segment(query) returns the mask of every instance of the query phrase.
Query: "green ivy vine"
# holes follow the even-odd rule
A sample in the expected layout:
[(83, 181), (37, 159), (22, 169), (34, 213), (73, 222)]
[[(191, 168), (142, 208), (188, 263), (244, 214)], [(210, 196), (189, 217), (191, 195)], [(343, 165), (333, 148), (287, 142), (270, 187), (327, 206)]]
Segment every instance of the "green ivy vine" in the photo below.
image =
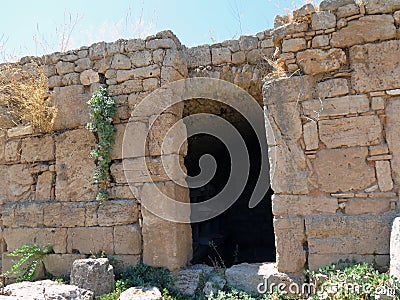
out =
[(90, 157), (94, 159), (96, 164), (96, 170), (93, 177), (99, 189), (96, 199), (101, 203), (108, 200), (108, 194), (107, 189), (109, 185), (110, 174), (109, 173), (109, 169), (111, 162), (110, 153), (115, 141), (115, 134), (116, 130), (113, 124), (113, 117), (115, 113), (115, 102), (113, 98), (108, 95), (108, 90), (104, 87), (100, 87), (99, 91), (96, 91), (88, 102), (90, 109), (90, 121), (87, 125), (87, 129), (94, 133), (96, 135), (97, 143), (90, 153)]

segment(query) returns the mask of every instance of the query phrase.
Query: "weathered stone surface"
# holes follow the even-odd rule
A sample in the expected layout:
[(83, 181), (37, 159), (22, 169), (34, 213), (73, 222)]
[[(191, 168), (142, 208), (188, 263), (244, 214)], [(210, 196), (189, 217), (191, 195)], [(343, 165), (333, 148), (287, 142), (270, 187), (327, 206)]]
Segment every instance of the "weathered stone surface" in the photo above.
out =
[(74, 72), (74, 63), (69, 62), (65, 62), (59, 61), (56, 65), (56, 69), (58, 74), (61, 75)]
[(227, 281), (225, 278), (220, 275), (216, 274), (214, 276), (213, 274), (204, 285), (203, 292), (206, 297), (211, 296), (211, 292), (213, 295), (217, 295), (218, 293), (218, 291), (222, 291), (226, 285)]
[(374, 256), (372, 255), (367, 255), (347, 254), (311, 254), (308, 256), (309, 268), (311, 270), (316, 271), (320, 268), (326, 267), (331, 265), (340, 261), (344, 261), (347, 259), (352, 262), (354, 261), (360, 263), (369, 263), (373, 264), (374, 262)]
[[(394, 76), (400, 67), (400, 63), (397, 57), (400, 57), (400, 40), (395, 40), (374, 44), (370, 44), (359, 46), (350, 47), (350, 59), (354, 72), (352, 72), (352, 84), (355, 90), (362, 93), (373, 91), (392, 89), (398, 88), (400, 85), (400, 80), (399, 76)], [(391, 55), (383, 55), (383, 53), (391, 53)]]
[(43, 259), (44, 266), (46, 271), (47, 272), (55, 276), (61, 276), (70, 275), (71, 269), (74, 261), (78, 259), (84, 259), (85, 257), (84, 255), (74, 254), (47, 254)]
[(399, 25), (400, 23), (400, 10), (397, 11), (393, 14), (396, 26), (397, 25)]
[(239, 42), (240, 50), (245, 51), (249, 51), (257, 48), (258, 44), (258, 38), (254, 36), (242, 36), (239, 38)]
[(7, 227), (39, 227), (43, 226), (43, 207), (37, 203), (33, 202), (21, 202), (12, 203), (12, 202), (3, 206), (3, 225)]
[(142, 248), (142, 244), (141, 231), (139, 225), (135, 224), (136, 225), (122, 226), (118, 226), (114, 227), (114, 250), (115, 254), (141, 254)]
[(30, 126), (20, 126), (11, 128), (7, 130), (7, 134), (8, 138), (11, 138), (24, 136), (32, 134), (34, 132), (34, 128), (33, 127), (29, 125)]
[(133, 66), (138, 67), (142, 67), (150, 65), (152, 60), (152, 52), (150, 51), (145, 50), (145, 51), (134, 52), (129, 56)]
[(303, 216), (311, 214), (335, 214), (338, 208), (338, 203), (336, 198), (328, 196), (322, 195), (315, 196), (299, 195), (281, 195), (275, 194), (272, 198), (272, 208), (274, 216), (290, 215), (299, 216)]
[(129, 58), (125, 55), (117, 53), (117, 54), (114, 55), (111, 66), (113, 69), (118, 69), (123, 70), (130, 69), (131, 67), (131, 62)]
[(306, 150), (313, 150), (318, 149), (319, 145), (319, 141), (317, 123), (312, 121), (303, 125), (304, 141), (306, 146)]
[(166, 38), (163, 38), (159, 39), (153, 39), (146, 42), (146, 48), (151, 49), (160, 49), (158, 48), (165, 49), (176, 48), (177, 46), (173, 39)]
[(362, 2), (365, 6), (366, 11), (368, 14), (385, 13), (389, 13), (395, 10), (396, 10), (400, 9), (400, 4), (399, 0), (387, 0), (383, 1), (375, 0), (362, 0)]
[(41, 137), (34, 137), (23, 139), (21, 145), (21, 160), (25, 162), (29, 162), (48, 161), (54, 160), (54, 141), (52, 136), (48, 135)]
[(346, 115), (356, 113), (360, 113), (369, 111), (370, 106), (368, 97), (365, 95), (351, 95), (342, 97), (334, 98), (323, 99), (303, 101), (302, 103), (303, 109), (303, 113), (308, 116), (317, 121), (321, 117)]
[(300, 32), (304, 32), (308, 30), (308, 24), (305, 22), (298, 23), (296, 22), (292, 22), (278, 27), (275, 26), (274, 25), (275, 29), (271, 31), (271, 35), (275, 44), (282, 40), (285, 36), (296, 33)]
[(3, 165), (0, 165), (0, 174), (2, 174), (2, 180), (0, 180), (0, 199), (6, 202), (12, 200), (16, 201), (21, 200), (28, 200), (31, 196), (31, 187), (34, 182), (27, 165), (21, 164), (16, 165), (7, 166)]
[(93, 161), (89, 156), (91, 148), (95, 143), (95, 139), (92, 133), (85, 129), (79, 129), (63, 133), (56, 138), (56, 170), (57, 174), (56, 181), (56, 197), (58, 201), (82, 201), (95, 199), (95, 193), (96, 189), (93, 183), (93, 176), (95, 168), (95, 165)]
[(53, 181), (54, 173), (49, 171), (44, 172), (38, 176), (37, 184), (36, 185), (35, 200), (38, 201), (47, 201), (51, 200), (52, 196)]
[(307, 216), (305, 224), (308, 240), (309, 252), (312, 254), (357, 254), (361, 255), (382, 254), (389, 254), (389, 244), (392, 222), (394, 218), (394, 214), (388, 214), (380, 215), (372, 214), (370, 215), (351, 216), (341, 215), (319, 215)]
[(60, 203), (55, 202), (51, 203), (44, 204), (44, 225), (48, 227), (68, 227), (85, 226), (85, 207), (84, 203), (80, 202), (66, 202)]
[(340, 78), (336, 78), (338, 79), (332, 79), (324, 81), (317, 84), (316, 89), (318, 96), (319, 97), (323, 99), (324, 98), (328, 98), (340, 96), (345, 95), (349, 93), (349, 89), (348, 82), (346, 79)]
[(84, 125), (89, 121), (89, 112), (87, 102), (89, 100), (90, 96), (87, 91), (84, 90), (83, 86), (79, 85), (71, 85), (73, 86), (68, 86), (54, 89), (55, 93), (52, 99), (54, 104), (57, 109), (57, 114), (54, 123), (53, 130), (59, 130), (67, 128), (73, 128)]
[(301, 137), (302, 133), (302, 129), (299, 109), (299, 105), (295, 102), (291, 103), (281, 103), (277, 102), (277, 103), (268, 106), (268, 113), (272, 116), (280, 116), (275, 118), (274, 117), (275, 124), (272, 125), (275, 130), (277, 131), (276, 136), (277, 139), (282, 138), (286, 140), (297, 140)]
[(387, 192), (392, 190), (393, 188), (393, 182), (391, 174), (391, 169), (390, 162), (388, 161), (376, 161), (375, 164), (376, 168), (376, 172), (379, 188), (382, 192)]
[(338, 9), (340, 7), (350, 4), (356, 4), (354, 0), (325, 0), (320, 3), (319, 8), (322, 11), (326, 10), (330, 11), (334, 11)]
[(75, 260), (72, 267), (71, 272), (71, 284), (87, 290), (93, 291), (95, 296), (99, 296), (104, 294), (109, 293), (114, 290), (115, 286), (115, 282), (113, 268), (110, 264), (108, 258), (101, 258), (97, 259), (85, 259)]
[(217, 65), (231, 62), (231, 51), (227, 48), (213, 48), (211, 49), (212, 63), (213, 65)]
[(94, 298), (93, 292), (70, 285), (63, 284), (51, 281), (52, 280), (43, 280), (45, 281), (28, 282), (24, 282), (11, 284), (6, 286), (4, 296), (0, 296), (2, 300), (11, 299), (16, 299), (37, 300), (41, 299), (76, 300), (93, 300)]
[(200, 281), (202, 277), (206, 277), (213, 271), (212, 267), (205, 265), (194, 265), (190, 267), (180, 270), (174, 275), (176, 279), (174, 283), (174, 288), (183, 294), (190, 296), (194, 296), (197, 288), (199, 287)]
[(203, 66), (210, 65), (211, 63), (211, 50), (209, 46), (210, 45), (202, 45), (204, 46), (199, 46), (186, 49), (185, 53), (186, 55), (187, 63), (189, 68), (194, 68), (199, 66)]
[(80, 75), (80, 82), (85, 86), (91, 85), (93, 83), (99, 82), (100, 78), (99, 79), (99, 74), (93, 70), (84, 70)]
[(313, 4), (309, 3), (302, 6), (302, 7), (298, 9), (293, 11), (293, 17), (295, 20), (300, 19), (306, 16), (310, 15), (315, 12), (315, 8)]
[(372, 185), (375, 181), (375, 172), (374, 168), (368, 165), (366, 159), (368, 152), (368, 148), (360, 147), (353, 147), (355, 148), (339, 149), (332, 149), (320, 150), (317, 155), (314, 165), (314, 169), (318, 178), (318, 182), (320, 190), (332, 193), (364, 189)]
[(54, 253), (66, 253), (66, 238), (67, 230), (63, 228), (5, 228), (3, 233), (5, 242), (7, 246), (7, 250), (11, 252), (20, 247), (24, 244), (37, 244), (43, 248), (49, 244), (53, 245)]
[[(107, 226), (122, 225), (131, 224), (137, 222), (139, 213), (139, 209), (136, 201), (132, 200), (110, 200), (98, 207), (97, 215), (98, 225), (103, 226)], [(128, 252), (124, 254), (129, 254)]]
[(85, 254), (98, 253), (99, 251), (103, 251), (108, 254), (113, 254), (114, 250), (113, 235), (113, 227), (76, 227), (74, 228), (68, 228), (67, 237), (65, 240), (67, 244), (67, 249), (68, 253), (76, 253)]
[(332, 120), (323, 120), (319, 121), (319, 132), (321, 141), (329, 148), (335, 148), (343, 146), (367, 146), (380, 144), (382, 140), (382, 125), (380, 119), (374, 115), (372, 116), (366, 116), (347, 118)]
[(356, 15), (360, 13), (360, 9), (358, 5), (354, 3), (352, 4), (348, 4), (344, 6), (338, 8), (336, 15), (338, 19), (345, 18), (351, 16)]
[(21, 153), (20, 142), (19, 140), (8, 140), (7, 142), (6, 140), (4, 151), (5, 161), (8, 162), (15, 162), (19, 161), (21, 157)]
[(346, 56), (343, 50), (335, 48), (327, 50), (316, 49), (312, 49), (297, 53), (297, 63), (301, 68), (305, 74), (315, 75), (320, 73), (324, 73), (334, 71), (340, 69), (346, 62)]
[(367, 43), (386, 40), (394, 38), (396, 35), (396, 29), (394, 25), (394, 20), (392, 16), (388, 15), (375, 15), (373, 16), (365, 16), (353, 21), (348, 22), (348, 26), (341, 29), (337, 31), (332, 34), (331, 45), (334, 47), (339, 47), (343, 48), (352, 46), (358, 44)]
[(336, 27), (336, 17), (334, 14), (327, 11), (320, 11), (313, 14), (311, 19), (312, 23), (311, 24), (312, 30), (323, 30)]
[(391, 154), (392, 153), (393, 157), (391, 161), (393, 179), (396, 185), (400, 185), (400, 130), (399, 132), (400, 125), (400, 121), (399, 117), (400, 113), (400, 97), (396, 98), (392, 98), (388, 103), (385, 111), (387, 116), (386, 125), (386, 137)]
[(132, 287), (123, 292), (118, 299), (119, 300), (162, 300), (165, 298), (163, 298), (161, 293), (158, 288), (154, 287)]
[(0, 163), (3, 163), (5, 159), (5, 152), (4, 154), (5, 149), (6, 135), (6, 131), (0, 129)]
[(393, 221), (391, 230), (390, 241), (390, 275), (394, 276), (395, 277), (400, 278), (400, 217), (396, 217)]
[(312, 47), (315, 48), (325, 47), (329, 45), (330, 41), (329, 36), (327, 35), (321, 35), (314, 37), (312, 41)]
[(119, 124), (115, 126), (116, 130), (115, 143), (112, 150), (110, 154), (112, 159), (131, 158), (140, 157), (145, 155), (147, 147), (137, 141), (146, 141), (146, 137), (148, 133), (147, 126), (144, 122), (131, 122), (127, 124)]
[(306, 254), (303, 245), (306, 240), (304, 229), (304, 219), (301, 217), (289, 217), (287, 218), (274, 218), (275, 241), (277, 254), (277, 267), (280, 272), (296, 273), (302, 270), (306, 262)]
[(305, 39), (303, 38), (296, 38), (294, 39), (284, 40), (282, 44), (282, 51), (285, 52), (295, 52), (306, 49), (307, 48), (307, 44)]
[(358, 215), (372, 213), (382, 214), (391, 210), (390, 203), (391, 199), (386, 199), (356, 198), (352, 198), (347, 200), (345, 207), (346, 214)]

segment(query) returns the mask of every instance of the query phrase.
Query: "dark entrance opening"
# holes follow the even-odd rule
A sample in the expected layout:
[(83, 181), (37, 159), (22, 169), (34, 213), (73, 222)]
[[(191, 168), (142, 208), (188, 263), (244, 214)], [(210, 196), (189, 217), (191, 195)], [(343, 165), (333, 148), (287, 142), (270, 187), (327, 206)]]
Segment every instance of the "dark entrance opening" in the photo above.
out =
[[(222, 214), (210, 220), (192, 224), (193, 250), (192, 264), (203, 263), (210, 265), (221, 264), (227, 267), (244, 262), (249, 263), (275, 261), (275, 247), (271, 201), (273, 191), (269, 189), (260, 203), (252, 209), (248, 208), (250, 198), (259, 176), (261, 161), (261, 155), (267, 155), (267, 153), (261, 153), (259, 142), (256, 135), (247, 122), (243, 120), (237, 123), (232, 123), (240, 133), (246, 144), (250, 160), (250, 168), (249, 177), (244, 190), (236, 202)], [(228, 150), (222, 141), (210, 135), (200, 134), (188, 138), (188, 152), (185, 158), (185, 165), (189, 176), (195, 176), (200, 173), (199, 160), (203, 155), (208, 154), (213, 156), (217, 163), (217, 170), (212, 179), (204, 186), (197, 188), (190, 189), (190, 198), (192, 203), (202, 202), (211, 198), (220, 192), (226, 184), (230, 176), (246, 176), (242, 174), (230, 174), (231, 159)]]

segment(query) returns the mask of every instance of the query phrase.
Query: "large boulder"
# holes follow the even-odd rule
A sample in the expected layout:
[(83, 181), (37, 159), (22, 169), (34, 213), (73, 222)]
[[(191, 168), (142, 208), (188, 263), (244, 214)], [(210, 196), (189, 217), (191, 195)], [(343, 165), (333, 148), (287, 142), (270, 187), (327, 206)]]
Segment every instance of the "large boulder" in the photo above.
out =
[(122, 293), (118, 299), (119, 300), (162, 300), (163, 298), (161, 293), (158, 288), (154, 287), (147, 287), (143, 288), (139, 287), (132, 287)]
[(71, 274), (71, 284), (88, 290), (93, 291), (95, 296), (99, 296), (104, 294), (109, 293), (114, 290), (115, 286), (115, 282), (113, 268), (108, 259), (109, 258), (101, 258), (97, 259), (83, 259), (75, 260), (72, 267)]
[(94, 296), (93, 292), (88, 290), (82, 289), (76, 286), (57, 283), (50, 280), (43, 280), (45, 281), (27, 282), (23, 282), (19, 283), (11, 284), (6, 287), (4, 291), (4, 295), (0, 296), (0, 300), (14, 299), (35, 300), (57, 299), (58, 300), (93, 300)]
[(212, 267), (206, 265), (198, 264), (199, 265), (194, 265), (182, 270), (178, 271), (175, 275), (176, 279), (174, 283), (175, 289), (182, 293), (186, 295), (193, 296), (199, 286), (201, 279), (207, 277), (213, 271)]

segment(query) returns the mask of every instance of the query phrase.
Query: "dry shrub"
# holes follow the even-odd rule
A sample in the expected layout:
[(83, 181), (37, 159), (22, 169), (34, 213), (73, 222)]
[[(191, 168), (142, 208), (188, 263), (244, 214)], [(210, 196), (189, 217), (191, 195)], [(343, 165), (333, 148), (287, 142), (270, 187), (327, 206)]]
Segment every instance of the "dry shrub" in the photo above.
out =
[(0, 65), (0, 114), (4, 115), (16, 125), (31, 125), (36, 129), (41, 131), (48, 132), (52, 130), (53, 125), (56, 114), (56, 108), (51, 103), (51, 95), (48, 88), (47, 79), (44, 73), (43, 68), (37, 61), (32, 61), (24, 65), (17, 63)]
[(265, 59), (272, 68), (272, 73), (270, 73), (266, 76), (269, 78), (276, 78), (287, 77), (287, 74), (284, 65), (284, 61), (279, 59), (274, 61), (274, 60), (265, 57)]

